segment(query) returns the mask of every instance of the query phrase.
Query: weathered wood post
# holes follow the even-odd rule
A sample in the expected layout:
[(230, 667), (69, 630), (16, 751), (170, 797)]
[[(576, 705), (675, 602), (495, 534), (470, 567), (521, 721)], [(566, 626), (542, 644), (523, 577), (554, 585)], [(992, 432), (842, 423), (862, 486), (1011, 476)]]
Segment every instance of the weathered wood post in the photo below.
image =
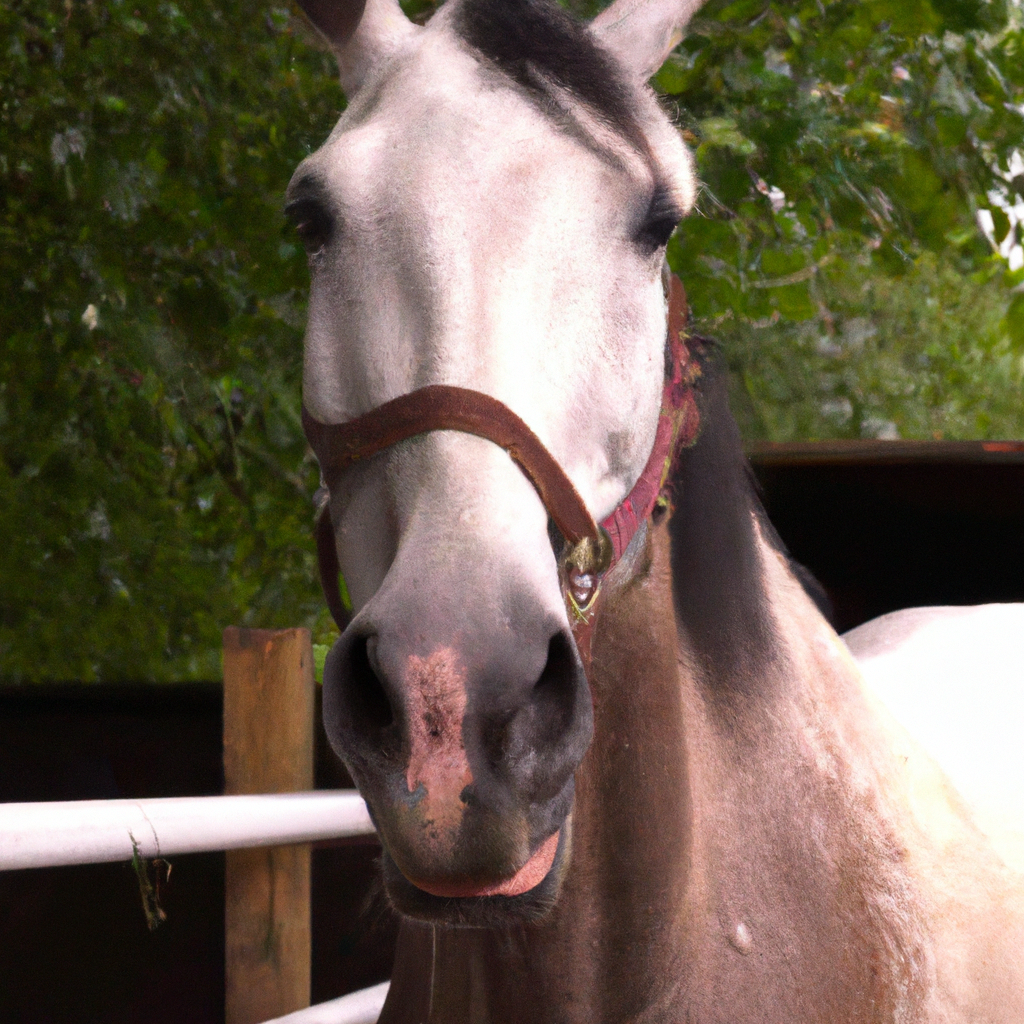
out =
[[(223, 632), (224, 678), (224, 765), (226, 794), (272, 793), (313, 789), (314, 668), (310, 633), (307, 629), (261, 630), (230, 627)], [(226, 852), (226, 1024), (255, 1024), (310, 1005), (310, 853), (308, 845), (299, 845)]]

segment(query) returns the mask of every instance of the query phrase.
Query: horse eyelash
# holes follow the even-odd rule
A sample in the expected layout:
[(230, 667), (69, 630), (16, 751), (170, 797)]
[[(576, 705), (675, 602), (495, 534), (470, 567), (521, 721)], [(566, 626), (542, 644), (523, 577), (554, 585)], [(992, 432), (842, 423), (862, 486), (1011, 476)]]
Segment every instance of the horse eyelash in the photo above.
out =
[(655, 187), (642, 222), (635, 236), (637, 242), (646, 253), (651, 254), (665, 246), (683, 215), (676, 205), (667, 187), (661, 184)]

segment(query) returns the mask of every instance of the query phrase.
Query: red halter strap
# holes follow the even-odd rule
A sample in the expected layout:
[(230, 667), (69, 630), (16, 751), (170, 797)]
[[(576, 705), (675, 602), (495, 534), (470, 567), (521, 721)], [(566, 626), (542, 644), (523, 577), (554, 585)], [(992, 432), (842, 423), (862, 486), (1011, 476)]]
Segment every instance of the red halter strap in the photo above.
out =
[[(567, 542), (560, 569), (569, 606), (575, 617), (574, 628), (589, 623), (602, 577), (624, 552), (642, 523), (649, 517), (660, 500), (676, 450), (696, 439), (699, 421), (692, 385), (699, 371), (685, 344), (686, 300), (681, 282), (673, 276), (670, 283), (666, 373), (661, 412), (651, 457), (629, 495), (599, 528), (568, 476), (525, 422), (500, 401), (483, 393), (447, 385), (431, 385), (386, 402), (362, 416), (342, 424), (323, 424), (302, 408), (302, 426), (318, 460), (328, 493), (339, 486), (342, 472), (352, 464), (414, 436), (438, 430), (454, 430), (482, 437), (504, 448), (532, 482), (547, 511)], [(317, 511), (316, 536), (321, 584), (332, 615), (340, 629), (344, 629), (352, 616), (340, 594), (338, 561), (327, 500)]]
[(302, 415), (304, 431), (319, 460), (329, 488), (347, 467), (411, 437), (438, 430), (453, 430), (482, 437), (502, 447), (530, 479), (555, 523), (566, 539), (575, 546), (586, 538), (598, 539), (598, 527), (568, 476), (524, 421), (500, 401), (484, 393), (453, 386), (437, 384), (427, 386), (384, 403), (363, 416), (343, 424), (324, 424), (316, 420), (303, 408)]
[(648, 519), (660, 501), (667, 503), (667, 497), (663, 494), (677, 451), (694, 444), (699, 431), (699, 414), (692, 385), (700, 374), (699, 365), (692, 358), (686, 342), (687, 302), (682, 282), (672, 274), (670, 284), (666, 353), (666, 382), (663, 390), (661, 410), (652, 452), (644, 469), (630, 493), (601, 525), (609, 533), (613, 547), (612, 565), (620, 559), (642, 523)]

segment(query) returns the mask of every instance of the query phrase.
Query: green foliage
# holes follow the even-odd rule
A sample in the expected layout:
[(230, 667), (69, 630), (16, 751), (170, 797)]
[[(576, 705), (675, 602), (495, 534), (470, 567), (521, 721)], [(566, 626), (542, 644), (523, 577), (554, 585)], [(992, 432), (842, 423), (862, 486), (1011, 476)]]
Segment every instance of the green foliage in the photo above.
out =
[[(318, 476), (299, 429), (301, 340), (307, 282), (304, 257), (280, 215), (283, 190), (296, 163), (326, 137), (343, 106), (332, 58), (315, 44), (294, 11), (246, 0), (206, 4), (183, 0), (14, 0), (0, 9), (0, 272), (6, 285), (0, 327), (0, 676), (6, 679), (215, 678), (223, 625), (308, 625), (325, 641), (331, 630), (317, 587), (311, 536), (311, 498)], [(656, 80), (696, 148), (704, 188), (699, 213), (679, 228), (669, 253), (705, 329), (723, 339), (737, 383), (736, 400), (747, 435), (778, 438), (885, 433), (957, 436), (1024, 435), (1019, 395), (1024, 347), (1024, 273), (1010, 274), (975, 226), (976, 209), (991, 207), (996, 240), (1020, 231), (987, 197), (1003, 181), (994, 175), (1024, 143), (1024, 57), (1019, 3), (996, 0), (733, 0), (715, 0)], [(434, 8), (433, 0), (408, 0), (407, 11), (422, 21)], [(565, 0), (589, 16), (599, 0)]]
[(297, 162), (323, 140), (343, 107), (332, 57), (298, 39), (290, 11), (247, 0), (210, 5), (141, 0), (57, 4), (23, 0), (0, 10), (4, 42), (0, 67), (0, 272), (6, 284), (0, 327), (0, 676), (7, 678), (217, 678), (221, 627), (230, 624), (325, 626), (310, 533), (317, 472), (303, 441), (299, 419), (302, 328), (307, 277), (304, 254), (283, 224), (282, 192)]
[(711, 3), (692, 24), (689, 35), (654, 80), (695, 146), (703, 188), (698, 214), (683, 223), (670, 245), (670, 261), (686, 283), (699, 328), (722, 339), (734, 376), (734, 397), (746, 436), (775, 439), (882, 435), (968, 437), (1024, 434), (1021, 394), (1024, 350), (1020, 273), (1011, 274), (977, 227), (976, 210), (992, 207), (997, 241), (1020, 230), (988, 196), (1004, 184), (1014, 150), (1024, 150), (1024, 39), (1020, 6), (982, 0), (789, 0), (737, 0)]
[(968, 275), (931, 253), (923, 253), (904, 274), (892, 277), (853, 262), (842, 276), (827, 276), (816, 284), (815, 295), (823, 310), (804, 321), (780, 320), (759, 330), (749, 324), (723, 323), (727, 354), (735, 376), (733, 407), (748, 434), (781, 441), (819, 437), (987, 438), (1024, 436), (1021, 347), (1014, 344), (1005, 329), (1006, 295), (999, 281), (980, 275)]

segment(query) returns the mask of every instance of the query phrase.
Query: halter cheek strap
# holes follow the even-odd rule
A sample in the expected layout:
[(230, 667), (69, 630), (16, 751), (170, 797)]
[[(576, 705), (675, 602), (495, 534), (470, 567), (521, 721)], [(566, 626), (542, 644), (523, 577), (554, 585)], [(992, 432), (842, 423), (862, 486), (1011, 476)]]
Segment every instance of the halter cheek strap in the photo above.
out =
[(659, 419), (651, 454), (645, 467), (630, 493), (601, 525), (609, 533), (613, 547), (613, 564), (620, 559), (642, 523), (651, 515), (662, 499), (668, 500), (664, 492), (677, 451), (693, 445), (699, 432), (699, 414), (693, 386), (702, 371), (687, 345), (686, 325), (688, 312), (685, 292), (679, 278), (672, 274), (670, 281), (666, 350), (666, 376)]
[[(559, 569), (578, 641), (585, 639), (589, 656), (589, 627), (602, 577), (622, 556), (636, 532), (660, 502), (668, 503), (664, 490), (676, 451), (694, 441), (700, 425), (692, 384), (700, 372), (685, 343), (686, 301), (681, 282), (674, 275), (670, 281), (665, 387), (654, 445), (644, 470), (626, 499), (598, 526), (566, 473), (525, 422), (504, 404), (484, 393), (447, 385), (430, 385), (387, 402), (362, 416), (342, 424), (324, 424), (302, 409), (303, 428), (320, 465), (328, 494), (339, 486), (342, 472), (352, 464), (414, 436), (438, 430), (454, 430), (482, 437), (504, 448), (532, 482), (551, 518), (567, 542)], [(321, 582), (327, 604), (338, 627), (344, 631), (352, 615), (340, 593), (340, 574), (327, 498), (318, 509), (315, 531)]]

